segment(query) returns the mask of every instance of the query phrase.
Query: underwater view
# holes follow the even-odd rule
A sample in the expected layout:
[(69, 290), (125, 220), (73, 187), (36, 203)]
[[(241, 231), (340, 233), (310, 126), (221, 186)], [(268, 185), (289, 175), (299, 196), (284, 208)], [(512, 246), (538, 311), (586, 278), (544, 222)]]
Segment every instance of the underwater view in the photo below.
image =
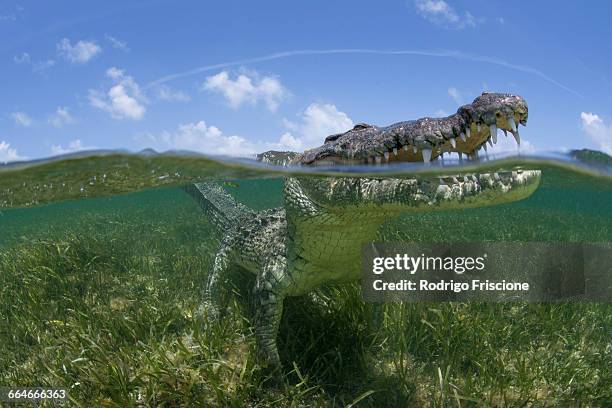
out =
[[(0, 383), (65, 387), (74, 406), (426, 406), (607, 406), (612, 402), (611, 347), (612, 313), (611, 304), (568, 299), (549, 303), (510, 302), (498, 303), (470, 302), (370, 303), (362, 301), (359, 283), (328, 283), (304, 295), (287, 297), (278, 333), (278, 351), (283, 372), (280, 382), (258, 359), (252, 288), (256, 277), (238, 268), (230, 274), (221, 297), (227, 306), (221, 318), (213, 319), (202, 308), (205, 284), (214, 268), (215, 257), (226, 234), (183, 186), (202, 181), (216, 186), (256, 214), (286, 205), (283, 189), (291, 178), (329, 182), (340, 179), (337, 175), (297, 172), (284, 168), (198, 157), (148, 154), (135, 155), (113, 154), (73, 157), (0, 169), (0, 262), (1, 318)], [(540, 186), (526, 199), (497, 205), (406, 212), (383, 224), (372, 240), (383, 242), (610, 242), (612, 237), (610, 157), (582, 151), (574, 160), (519, 158), (473, 164), (470, 173), (517, 168), (540, 168)], [(420, 169), (423, 180), (466, 171), (461, 167)], [(357, 171), (347, 166), (348, 179), (372, 179)], [(402, 173), (398, 167), (390, 177), (383, 169), (375, 178), (393, 180)], [(318, 231), (309, 231), (308, 240), (319, 241)], [(338, 268), (338, 262), (328, 258), (329, 269)]]
[(475, 0), (307, 1), (62, 1), (0, 0), (0, 406), (200, 408), (352, 407), (393, 408), (612, 408), (612, 41), (612, 2), (600, 0), (584, 2)]

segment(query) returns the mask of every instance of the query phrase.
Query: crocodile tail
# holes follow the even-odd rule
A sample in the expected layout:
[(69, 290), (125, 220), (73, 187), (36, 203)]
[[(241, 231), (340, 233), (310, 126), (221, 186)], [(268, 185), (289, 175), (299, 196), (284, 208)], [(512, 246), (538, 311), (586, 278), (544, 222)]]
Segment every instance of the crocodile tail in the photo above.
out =
[(244, 205), (238, 202), (218, 184), (213, 182), (191, 183), (183, 187), (183, 190), (193, 197), (199, 204), (209, 219), (218, 229), (223, 230), (230, 226), (240, 222), (243, 219), (252, 215), (253, 211)]

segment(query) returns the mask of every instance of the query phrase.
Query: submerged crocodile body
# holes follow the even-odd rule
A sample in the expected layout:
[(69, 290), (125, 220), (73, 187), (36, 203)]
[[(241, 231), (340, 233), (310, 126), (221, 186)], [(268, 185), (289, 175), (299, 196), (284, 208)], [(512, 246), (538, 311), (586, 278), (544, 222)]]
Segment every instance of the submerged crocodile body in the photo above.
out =
[[(254, 289), (255, 307), (255, 331), (258, 350), (265, 362), (274, 367), (281, 367), (276, 340), (285, 297), (306, 294), (324, 283), (356, 280), (360, 278), (361, 249), (363, 244), (374, 240), (381, 225), (406, 212), (475, 207), (505, 203), (526, 198), (536, 190), (540, 177), (540, 171), (512, 171), (503, 173), (454, 175), (440, 178), (357, 178), (287, 177), (284, 188), (284, 205), (279, 208), (256, 212), (237, 202), (219, 185), (212, 183), (200, 183), (187, 186), (185, 190), (197, 199), (214, 224), (223, 232), (221, 247), (215, 258), (213, 270), (206, 283), (204, 304), (210, 311), (209, 316), (215, 316), (224, 279), (228, 270), (237, 266), (257, 275)], [(362, 124), (345, 133), (328, 137), (322, 146), (297, 156), (292, 162), (297, 165), (328, 165), (332, 163), (374, 164), (389, 161), (431, 161), (449, 150), (473, 157), (488, 142), (496, 142), (498, 128), (512, 133), (519, 142), (517, 124), (527, 124), (527, 106), (523, 98), (514, 95), (486, 93), (479, 97), (471, 104), (462, 106), (455, 115), (438, 119), (426, 118), (397, 124), (383, 128)]]

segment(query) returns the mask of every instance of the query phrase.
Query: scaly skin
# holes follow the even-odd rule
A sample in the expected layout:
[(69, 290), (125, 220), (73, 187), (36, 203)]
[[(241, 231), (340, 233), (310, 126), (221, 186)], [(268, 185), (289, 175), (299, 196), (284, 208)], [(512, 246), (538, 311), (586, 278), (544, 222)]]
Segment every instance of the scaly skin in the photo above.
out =
[[(258, 350), (264, 362), (275, 368), (280, 368), (276, 339), (285, 297), (306, 294), (324, 283), (358, 280), (360, 276), (361, 245), (374, 240), (381, 225), (392, 220), (401, 213), (486, 206), (510, 202), (526, 198), (536, 190), (540, 179), (540, 171), (513, 171), (504, 173), (458, 175), (435, 179), (421, 178), (398, 179), (289, 177), (285, 182), (283, 207), (255, 212), (238, 203), (218, 185), (211, 183), (199, 183), (186, 188), (201, 204), (212, 220), (224, 233), (221, 246), (206, 285), (204, 303), (213, 317), (217, 314), (220, 293), (226, 273), (232, 267), (240, 267), (256, 274), (254, 297), (256, 304), (255, 328)], [(440, 119), (422, 119), (381, 128), (361, 124), (349, 132), (328, 137), (324, 145), (298, 156), (293, 162), (302, 165), (348, 163), (383, 162), (384, 158), (406, 161), (423, 159), (423, 150), (432, 149), (432, 160), (450, 146), (456, 151), (472, 155), (491, 137), (490, 125), (495, 124), (518, 135), (517, 129), (509, 124), (508, 115), (512, 116), (516, 123), (526, 124), (527, 108), (522, 98), (504, 94), (484, 94), (469, 105), (461, 107), (456, 115)], [(461, 138), (468, 128), (474, 128), (469, 137)], [(451, 143), (450, 138), (457, 135), (462, 143)], [(417, 146), (416, 155), (412, 146)]]
[(484, 93), (471, 103), (460, 107), (456, 113), (444, 118), (422, 118), (417, 120), (401, 122), (383, 128), (367, 124), (358, 124), (351, 131), (326, 137), (324, 145), (306, 152), (298, 159), (298, 163), (304, 165), (327, 165), (335, 163), (350, 164), (370, 164), (399, 161), (428, 162), (445, 153), (455, 152), (470, 157), (477, 157), (479, 148), (486, 149), (486, 141), (492, 145), (497, 142), (497, 129), (512, 133), (517, 143), (520, 144), (518, 125), (526, 125), (528, 117), (528, 108), (525, 100), (517, 95), (494, 93)]

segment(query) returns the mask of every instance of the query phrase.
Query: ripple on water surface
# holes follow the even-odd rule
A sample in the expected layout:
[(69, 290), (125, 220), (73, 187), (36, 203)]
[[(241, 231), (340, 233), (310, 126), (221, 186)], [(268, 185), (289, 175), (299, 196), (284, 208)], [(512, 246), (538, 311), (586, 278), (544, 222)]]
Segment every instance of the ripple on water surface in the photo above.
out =
[(440, 161), (425, 165), (417, 163), (403, 163), (398, 165), (313, 167), (277, 166), (253, 160), (212, 157), (189, 153), (173, 153), (157, 154), (149, 151), (137, 154), (109, 151), (95, 151), (37, 161), (0, 165), (0, 208), (27, 207), (64, 200), (101, 197), (165, 186), (179, 186), (187, 183), (211, 179), (223, 180), (234, 179), (263, 179), (289, 175), (370, 177), (383, 178), (433, 177), (461, 173), (481, 173), (515, 169), (539, 169), (545, 172), (562, 170), (571, 175), (566, 183), (572, 183), (575, 177), (584, 176), (593, 183), (609, 187), (612, 176), (610, 157), (596, 152), (583, 151), (573, 155), (547, 154), (536, 156), (502, 156), (494, 160), (476, 162)]

